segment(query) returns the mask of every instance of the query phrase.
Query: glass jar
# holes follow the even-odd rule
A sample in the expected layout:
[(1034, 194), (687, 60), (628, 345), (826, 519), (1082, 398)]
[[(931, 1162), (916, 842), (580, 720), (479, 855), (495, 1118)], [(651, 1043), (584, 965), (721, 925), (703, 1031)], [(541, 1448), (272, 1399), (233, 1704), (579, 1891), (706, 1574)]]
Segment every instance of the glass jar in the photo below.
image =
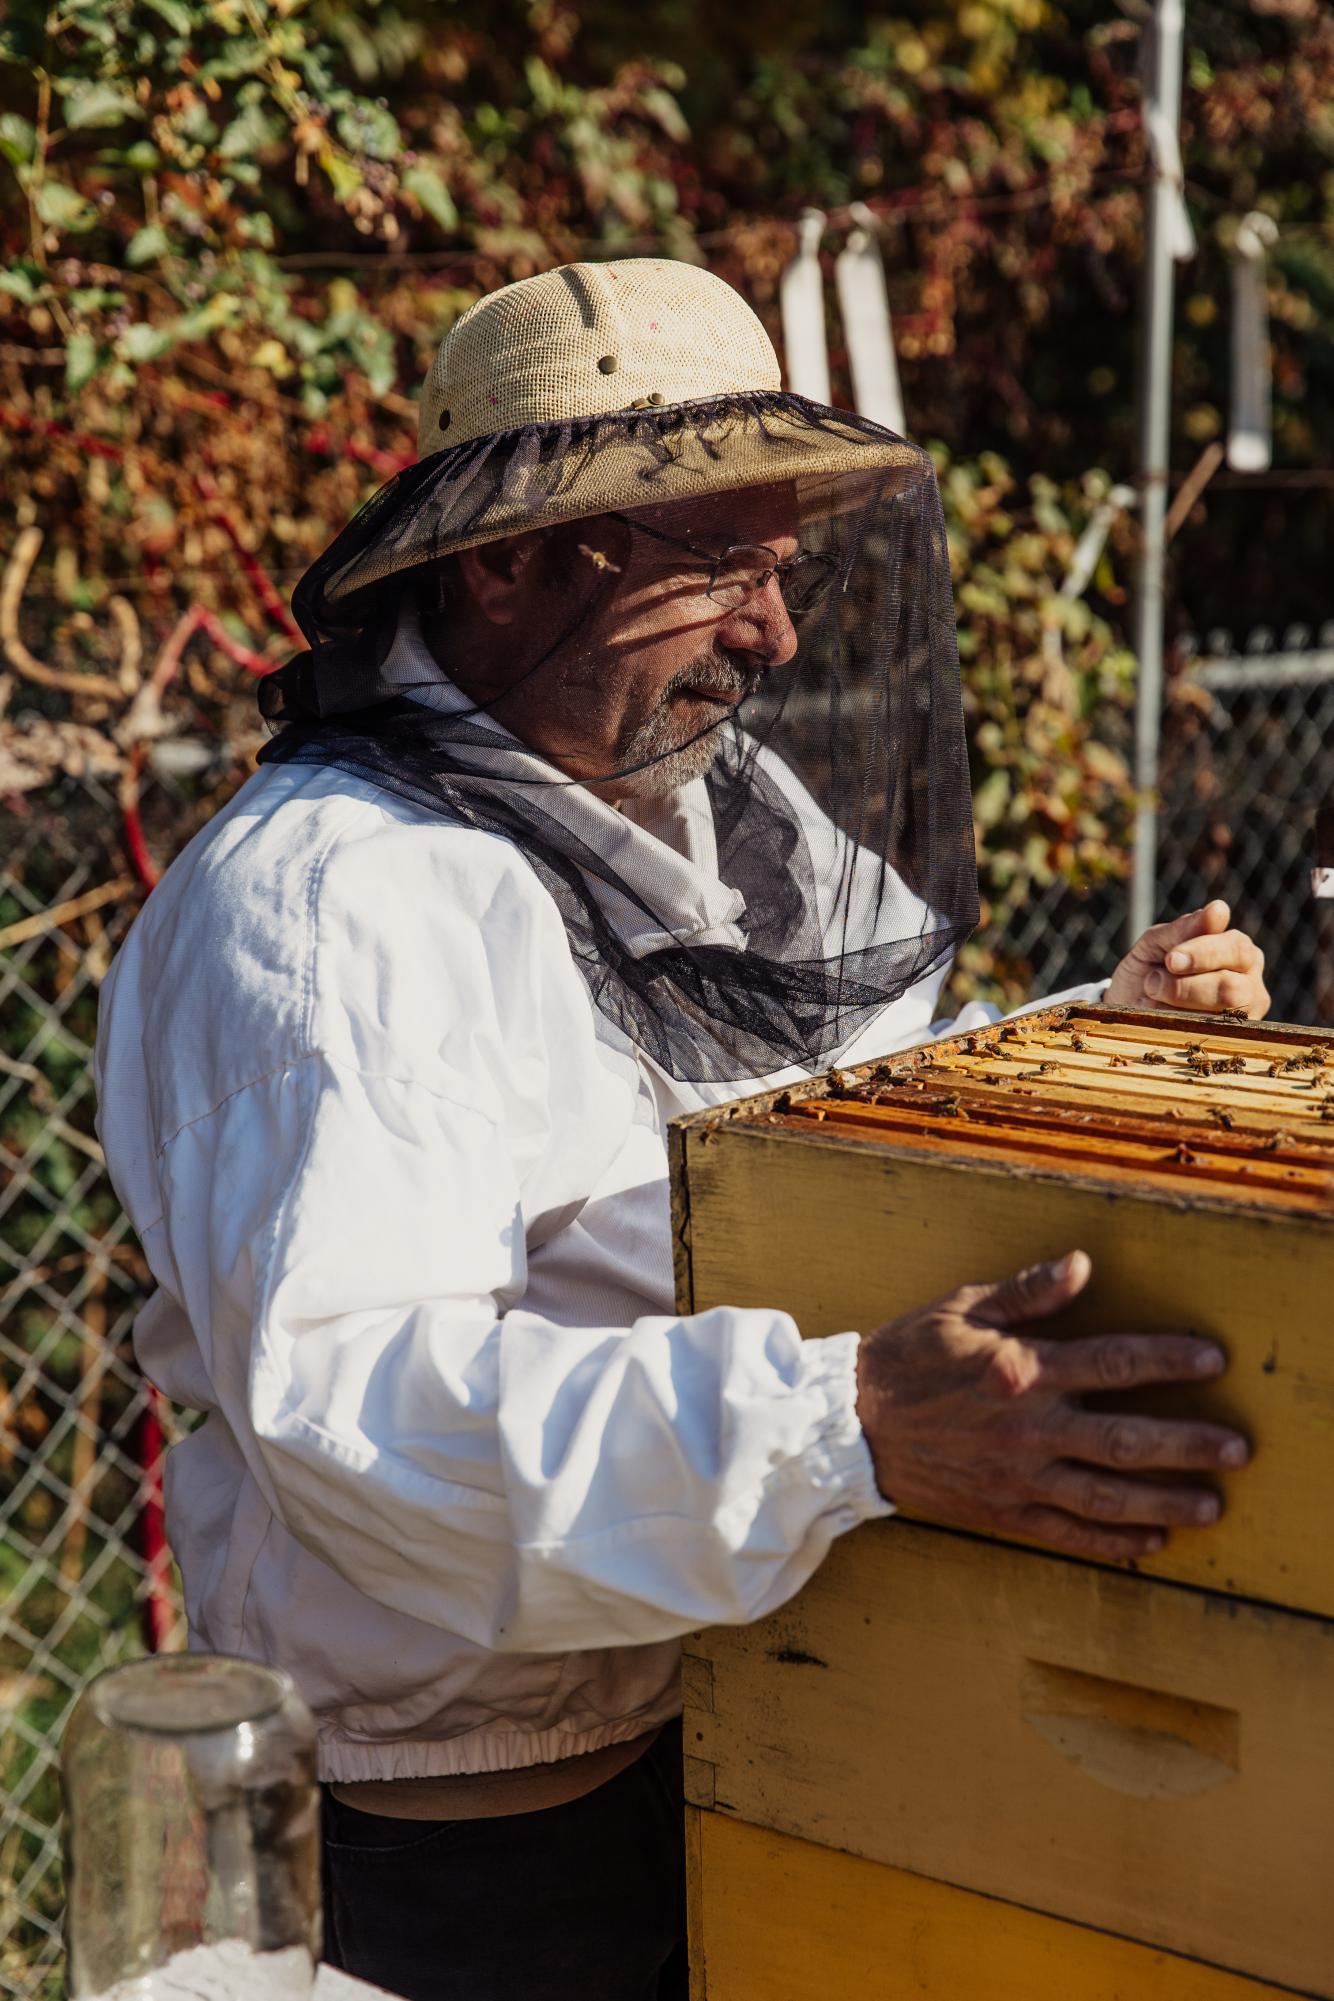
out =
[(184, 1653), (144, 1659), (105, 1672), (89, 1685), (71, 1715), (62, 1746), (70, 1994), (74, 2001), (115, 1992), (116, 2001), (158, 2001), (182, 1992), (211, 1999), (309, 1996), (320, 1954), (320, 1859), (314, 1723), (290, 1679), (279, 1671), (238, 1658)]

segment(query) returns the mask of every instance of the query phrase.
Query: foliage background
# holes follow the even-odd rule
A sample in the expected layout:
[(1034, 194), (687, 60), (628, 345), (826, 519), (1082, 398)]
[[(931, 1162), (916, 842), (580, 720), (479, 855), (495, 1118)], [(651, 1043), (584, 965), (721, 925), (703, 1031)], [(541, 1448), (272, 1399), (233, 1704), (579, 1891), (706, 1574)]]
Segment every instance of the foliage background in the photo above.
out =
[[(705, 262), (741, 287), (777, 334), (777, 284), (807, 202), (828, 209), (830, 265), (860, 199), (880, 217), (910, 430), (937, 458), (956, 568), (985, 921), (954, 982), (1021, 998), (1030, 970), (1006, 940), (1013, 921), (1055, 882), (1095, 898), (1124, 871), (1130, 797), (1124, 754), (1134, 671), (1124, 638), (1135, 521), (1121, 515), (1086, 601), (1058, 593), (1078, 532), (1112, 481), (1134, 478), (1136, 326), (1146, 157), (1139, 116), (1144, 0), (731, 1), (378, 0), (12, 0), (0, 26), (0, 472), (13, 523), (0, 531), (0, 788), (8, 846), (0, 931), (14, 976), (0, 1047), (0, 1267), (8, 1260), (0, 1375), (0, 1593), (25, 1605), (17, 1639), (0, 1639), (0, 1700), (21, 1700), (0, 1780), (29, 1789), (0, 1877), (29, 1886), (0, 1922), (0, 1991), (59, 1990), (51, 1934), (61, 1889), (49, 1842), (59, 1803), (45, 1752), (78, 1678), (136, 1640), (145, 1587), (125, 1331), (142, 1272), (93, 1157), (86, 1057), (98, 977), (153, 872), (244, 776), (259, 742), (253, 677), (292, 650), (287, 590), (344, 519), (414, 451), (416, 386), (450, 321), (483, 290), (572, 257), (651, 251)], [(1269, 275), (1275, 378), (1275, 470), (1251, 480), (1217, 474), (1171, 546), (1172, 629), (1323, 623), (1334, 537), (1334, 11), (1320, 0), (1189, 0), (1183, 157), (1201, 251), (1179, 278), (1173, 465), (1184, 475), (1225, 423), (1230, 245), (1241, 214), (1265, 208), (1282, 228)], [(15, 945), (12, 929), (60, 897), (76, 863), (108, 900), (63, 922), (65, 942)], [(849, 398), (833, 320), (835, 395)], [(37, 1686), (23, 1635), (40, 1636)]]
[[(831, 210), (831, 258), (851, 200), (868, 199), (882, 218), (910, 427), (941, 464), (956, 553), (988, 923), (964, 973), (1018, 992), (1025, 972), (1004, 956), (1004, 918), (1053, 876), (1086, 886), (1123, 867), (1128, 792), (1117, 748), (1132, 676), (1122, 626), (1134, 523), (1122, 521), (1087, 605), (1056, 597), (1075, 533), (1110, 479), (1133, 475), (1136, 318), (1145, 154), (1138, 114), (1145, 8), (1043, 0), (921, 0), (896, 12), (834, 0), (712, 9), (688, 0), (636, 6), (533, 0), (344, 6), (320, 0), (19, 0), (0, 32), (0, 148), (8, 164), (0, 333), (0, 454), (21, 522), (43, 534), (21, 615), (39, 664), (90, 684), (26, 682), (9, 703), (10, 757), (31, 771), (168, 738), (209, 799), (236, 781), (255, 745), (242, 649), (273, 660), (288, 646), (281, 601), (294, 575), (413, 446), (413, 397), (436, 341), (478, 292), (569, 257), (651, 249), (706, 261), (743, 288), (771, 323), (794, 216), (807, 201)], [(1176, 356), (1176, 463), (1184, 471), (1224, 422), (1229, 244), (1239, 215), (1258, 204), (1281, 222), (1270, 287), (1275, 342), (1277, 477), (1213, 485), (1175, 546), (1174, 617), (1198, 629), (1328, 616), (1329, 485), (1285, 486), (1283, 473), (1330, 466), (1334, 427), (1334, 13), (1318, 0), (1192, 0), (1183, 144), (1201, 254), (1182, 279)], [(131, 700), (163, 639), (192, 606), (201, 611), (162, 709)], [(100, 729), (114, 751), (81, 737), (24, 730), (27, 715)], [(1065, 627), (1067, 673), (1046, 666), (1040, 636), (1052, 622)]]

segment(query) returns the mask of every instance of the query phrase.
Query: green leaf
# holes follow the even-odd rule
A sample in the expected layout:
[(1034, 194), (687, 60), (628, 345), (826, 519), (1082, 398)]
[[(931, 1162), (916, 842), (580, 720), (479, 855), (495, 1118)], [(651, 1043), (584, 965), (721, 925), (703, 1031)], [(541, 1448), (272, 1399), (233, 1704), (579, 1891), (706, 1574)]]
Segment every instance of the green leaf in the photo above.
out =
[(65, 124), (71, 128), (105, 128), (120, 125), (130, 118), (141, 117), (141, 109), (130, 93), (113, 84), (99, 81), (74, 82), (65, 90), (64, 109)]
[(641, 103), (646, 113), (653, 118), (668, 138), (679, 143), (686, 143), (690, 136), (689, 127), (677, 101), (668, 91), (652, 85), (641, 93)]
[(996, 769), (989, 773), (978, 788), (974, 796), (974, 815), (978, 825), (984, 829), (997, 825), (1010, 801), (1010, 775), (1003, 769)]
[(217, 144), (217, 153), (224, 158), (238, 158), (261, 152), (276, 142), (281, 135), (279, 128), (260, 103), (250, 103), (243, 107), (224, 130)]
[(76, 393), (96, 372), (99, 361), (98, 345), (93, 335), (87, 331), (75, 330), (69, 337), (66, 347), (65, 388), (70, 393)]
[(275, 240), (274, 228), (271, 216), (266, 211), (258, 211), (248, 216), (241, 216), (235, 225), (240, 240), (268, 249), (273, 247)]
[(376, 160), (392, 160), (402, 149), (402, 137), (398, 122), (387, 109), (365, 100), (354, 100), (349, 108), (339, 113), (336, 122), (337, 133), (349, 150)]
[(358, 313), (355, 318), (355, 323), (348, 331), (348, 346), (355, 362), (363, 371), (373, 392), (378, 395), (392, 388), (396, 375), (396, 360), (393, 336), (388, 329), (380, 325), (368, 315)]
[(181, 0), (143, 0), (145, 4), (172, 28), (178, 34), (186, 38), (190, 35), (193, 23), (190, 8)]
[(269, 59), (269, 52), (263, 40), (257, 37), (244, 38), (237, 36), (224, 44), (222, 52), (202, 65), (197, 73), (200, 83), (213, 79), (220, 81), (233, 81), (239, 77), (250, 76), (261, 70)]
[(559, 79), (543, 59), (537, 55), (532, 55), (525, 64), (525, 74), (535, 107), (539, 114), (545, 116), (552, 114), (560, 105), (564, 94)]
[(419, 162), (406, 170), (401, 176), (400, 185), (404, 193), (413, 198), (428, 216), (447, 232), (455, 230), (458, 225), (458, 211), (439, 169), (429, 163)]
[(7, 270), (0, 271), (0, 291), (14, 297), (24, 304), (32, 304), (38, 296), (42, 281), (40, 273), (35, 266), (16, 264)]
[(362, 184), (362, 176), (355, 163), (329, 148), (320, 154), (320, 164), (328, 179), (335, 197), (340, 202), (346, 201)]
[(138, 139), (119, 153), (122, 164), (137, 173), (154, 172), (161, 164), (161, 156), (156, 146), (146, 139)]
[(87, 230), (97, 221), (97, 212), (93, 205), (66, 183), (56, 180), (46, 180), (36, 195), (36, 210), (41, 221), (54, 229), (69, 231)]
[(35, 147), (35, 129), (28, 120), (15, 113), (7, 112), (0, 115), (0, 153), (15, 166), (27, 167), (31, 162)]
[(242, 301), (235, 293), (220, 290), (198, 307), (180, 317), (174, 324), (172, 331), (176, 339), (186, 341), (202, 340), (210, 336), (221, 327), (235, 322), (242, 312)]
[(174, 343), (171, 330), (154, 326), (146, 322), (136, 322), (125, 328), (119, 336), (116, 345), (118, 354), (125, 360), (140, 362), (155, 359)]
[(138, 229), (130, 239), (125, 252), (126, 262), (132, 267), (137, 268), (167, 254), (170, 247), (170, 240), (164, 228), (159, 224), (149, 224)]

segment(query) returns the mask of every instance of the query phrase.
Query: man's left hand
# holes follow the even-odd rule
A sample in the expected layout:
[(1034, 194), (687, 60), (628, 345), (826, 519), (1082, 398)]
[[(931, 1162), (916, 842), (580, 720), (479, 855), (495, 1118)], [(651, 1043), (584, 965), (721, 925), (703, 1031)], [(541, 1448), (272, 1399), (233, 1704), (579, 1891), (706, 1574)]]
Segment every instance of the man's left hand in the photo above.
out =
[(1263, 980), (1264, 954), (1244, 932), (1229, 928), (1230, 910), (1226, 901), (1214, 900), (1203, 908), (1146, 930), (1116, 969), (1104, 997), (1109, 1005), (1214, 1012), (1241, 1010), (1251, 1019), (1263, 1018), (1270, 1006), (1270, 996)]

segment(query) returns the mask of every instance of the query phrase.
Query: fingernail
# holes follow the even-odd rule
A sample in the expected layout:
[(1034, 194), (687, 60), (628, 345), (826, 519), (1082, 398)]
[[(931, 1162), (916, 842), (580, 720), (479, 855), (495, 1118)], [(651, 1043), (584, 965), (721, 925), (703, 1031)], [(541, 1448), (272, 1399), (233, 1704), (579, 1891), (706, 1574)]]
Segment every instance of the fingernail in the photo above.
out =
[(1162, 991), (1164, 982), (1162, 973), (1156, 969), (1149, 972), (1145, 980), (1145, 991), (1151, 995), (1158, 995)]
[(1211, 1377), (1219, 1375), (1225, 1370), (1227, 1363), (1226, 1353), (1217, 1347), (1211, 1346), (1202, 1350), (1197, 1354), (1194, 1365), (1195, 1373), (1200, 1376)]
[(1167, 955), (1166, 964), (1171, 972), (1179, 974), (1184, 972), (1188, 969), (1189, 963), (1188, 955), (1182, 950), (1173, 950)]
[(1209, 1525), (1217, 1520), (1222, 1512), (1218, 1498), (1212, 1495), (1204, 1495), (1197, 1500), (1193, 1509), (1193, 1516), (1196, 1523), (1202, 1526)]
[(1248, 1461), (1249, 1449), (1244, 1440), (1236, 1439), (1225, 1444), (1221, 1449), (1219, 1455), (1220, 1463), (1228, 1467), (1240, 1467)]

